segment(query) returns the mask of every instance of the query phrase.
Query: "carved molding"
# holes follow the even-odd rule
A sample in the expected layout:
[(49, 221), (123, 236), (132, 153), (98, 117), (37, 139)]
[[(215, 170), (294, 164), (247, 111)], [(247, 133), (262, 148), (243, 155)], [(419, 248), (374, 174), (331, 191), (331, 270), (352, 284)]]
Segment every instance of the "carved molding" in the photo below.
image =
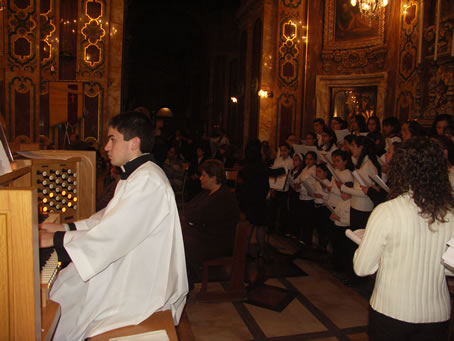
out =
[(348, 50), (323, 50), (321, 56), (323, 64), (323, 70), (328, 73), (349, 73), (356, 72), (361, 73), (368, 72), (372, 72), (378, 69), (383, 69), (387, 52), (387, 48), (384, 46), (373, 47)]
[[(449, 57), (447, 58), (454, 57), (452, 45), (454, 44), (454, 39), (453, 35), (454, 31), (454, 19), (451, 19), (440, 23), (439, 31), (438, 50), (438, 58)], [(426, 59), (434, 59), (435, 41), (435, 26), (433, 25), (425, 28), (424, 31), (424, 37), (426, 48), (425, 55)]]

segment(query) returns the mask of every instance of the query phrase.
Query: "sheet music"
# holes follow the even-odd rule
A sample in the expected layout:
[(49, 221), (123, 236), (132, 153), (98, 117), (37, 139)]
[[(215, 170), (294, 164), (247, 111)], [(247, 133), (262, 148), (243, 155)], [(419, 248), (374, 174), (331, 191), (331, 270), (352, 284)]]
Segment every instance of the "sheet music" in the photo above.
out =
[(452, 268), (454, 268), (454, 237), (447, 242), (448, 248), (446, 251), (442, 256), (442, 262), (448, 266)]
[(12, 172), (12, 170), (11, 165), (4, 148), (1, 145), (0, 152), (0, 175), (1, 175)]
[(167, 334), (166, 330), (156, 330), (158, 331), (154, 331), (138, 334), (120, 337), (110, 338), (109, 341), (169, 341), (169, 338)]
[(369, 185), (366, 182), (356, 170), (352, 172), (352, 174), (354, 177), (358, 182), (361, 186), (366, 187)]
[(301, 154), (306, 155), (307, 152), (309, 151), (313, 151), (318, 154), (318, 150), (317, 147), (313, 146), (311, 146), (300, 144), (294, 144), (293, 147), (294, 151)]
[(354, 242), (359, 245), (360, 244), (364, 234), (365, 230), (366, 229), (360, 229), (353, 231), (351, 229), (347, 229), (345, 233), (346, 236)]
[(307, 181), (307, 179), (305, 180), (303, 180), (302, 183), (306, 189), (309, 195), (313, 197), (315, 192), (316, 192), (315, 189), (310, 182)]
[(31, 159), (46, 159), (63, 160), (67, 160), (74, 156), (72, 155), (57, 155), (53, 153), (35, 153), (31, 151), (17, 151), (16, 153), (26, 158)]
[(327, 164), (327, 167), (331, 174), (332, 174), (336, 181), (341, 182), (342, 182), (342, 181), (331, 164)]
[(324, 162), (328, 165), (332, 165), (332, 160), (330, 158), (329, 154), (326, 152), (319, 152), (319, 154), (320, 160)]
[(374, 176), (369, 176), (376, 184), (388, 193), (390, 192), (390, 189), (382, 179), (376, 174), (372, 175)]
[(1, 175), (12, 172), (11, 162), (13, 162), (14, 161), (12, 157), (10, 149), (5, 135), (1, 123), (0, 124), (0, 142), (1, 140), (0, 147), (0, 175)]
[(329, 201), (324, 201), (323, 203), (325, 207), (327, 207), (330, 211), (331, 213), (335, 213), (335, 211), (333, 207), (327, 202)]
[(349, 130), (347, 129), (342, 129), (340, 130), (336, 130), (334, 131), (336, 135), (337, 140), (339, 144), (343, 144), (343, 143), (345, 136), (349, 135), (351, 134)]
[(322, 179), (318, 178), (318, 177), (311, 174), (311, 177), (315, 179), (315, 180), (321, 184), (321, 186), (326, 188), (327, 187), (329, 186), (324, 182), (323, 181)]

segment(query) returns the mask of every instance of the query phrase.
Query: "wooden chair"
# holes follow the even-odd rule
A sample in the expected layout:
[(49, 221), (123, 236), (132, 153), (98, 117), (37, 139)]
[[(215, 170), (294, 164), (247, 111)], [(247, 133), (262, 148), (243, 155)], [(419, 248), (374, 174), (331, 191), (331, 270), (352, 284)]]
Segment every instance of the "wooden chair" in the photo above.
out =
[[(224, 299), (231, 300), (241, 300), (246, 299), (246, 291), (244, 285), (244, 281), (246, 265), (246, 257), (250, 227), (248, 221), (243, 218), (237, 226), (235, 236), (233, 255), (232, 257), (219, 258), (205, 261), (203, 265), (202, 284), (200, 291), (197, 296), (197, 300), (203, 301), (214, 300), (220, 300)], [(209, 268), (213, 266), (221, 266), (224, 265), (231, 265), (231, 277), (224, 291), (208, 291), (208, 282)]]
[(235, 191), (237, 182), (238, 175), (238, 171), (236, 170), (225, 170), (225, 174), (227, 183), (232, 189), (232, 191)]

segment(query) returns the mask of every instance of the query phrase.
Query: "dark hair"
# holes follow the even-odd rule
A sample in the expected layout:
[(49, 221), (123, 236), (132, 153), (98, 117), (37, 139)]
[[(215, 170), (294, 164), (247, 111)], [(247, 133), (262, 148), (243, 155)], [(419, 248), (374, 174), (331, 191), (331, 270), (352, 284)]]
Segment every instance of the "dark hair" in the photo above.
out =
[(286, 140), (291, 136), (295, 136), (296, 138), (296, 134), (292, 133), (290, 133), (286, 135)]
[(400, 121), (395, 117), (389, 117), (385, 119), (384, 118), (382, 125), (385, 126), (390, 126), (392, 127), (391, 134), (396, 135), (400, 133), (401, 127)]
[(426, 137), (419, 137), (410, 139), (403, 143), (396, 149), (390, 164), (389, 178), (390, 192), (389, 196), (392, 200), (402, 194), (410, 192), (415, 203), (420, 209), (419, 214), (431, 224), (437, 221), (442, 222), (446, 222), (445, 217), (448, 212), (454, 208), (454, 200), (452, 194), (452, 188), (449, 181), (447, 162), (445, 161), (442, 150), (439, 144)]
[(349, 181), (347, 182), (345, 182), (344, 185), (349, 188), (353, 188), (354, 186), (353, 182)]
[(317, 161), (317, 153), (316, 153), (313, 151), (308, 151), (304, 156), (304, 162), (308, 154), (312, 155), (313, 158), (316, 163)]
[(315, 118), (313, 121), (313, 123), (320, 123), (321, 125), (325, 126), (325, 122), (323, 118)]
[(325, 172), (327, 176), (327, 179), (331, 181), (332, 175), (327, 166), (325, 162), (320, 162), (322, 163), (317, 164), (317, 168), (319, 168)]
[(332, 130), (326, 126), (324, 126), (322, 132), (322, 133), (326, 133), (330, 138), (328, 146), (326, 147), (326, 151), (329, 151), (332, 147), (334, 145), (337, 143), (337, 137), (334, 131)]
[(443, 150), (446, 150), (448, 154), (447, 159), (449, 163), (449, 164), (454, 165), (454, 144), (450, 138), (446, 136), (442, 135), (437, 135), (432, 138), (436, 141), (435, 142), (439, 143)]
[(296, 178), (302, 171), (304, 167), (304, 155), (303, 155), (300, 153), (296, 153), (293, 155), (293, 159), (296, 155), (300, 160), (300, 164), (298, 168), (293, 168), (291, 172), (293, 178)]
[(352, 162), (350, 154), (346, 151), (344, 150), (338, 149), (334, 151), (333, 151), (331, 155), (332, 157), (337, 156), (341, 157), (343, 159), (341, 160), (347, 161), (346, 165), (346, 169), (352, 171), (354, 170), (354, 166)]
[(376, 125), (376, 127), (377, 127), (375, 132), (380, 132), (381, 130), (380, 121), (378, 117), (376, 116), (371, 116), (367, 121), (367, 130), (368, 128), (369, 121), (375, 121)]
[(416, 121), (412, 120), (408, 121), (406, 123), (411, 134), (411, 137), (419, 137), (424, 136), (426, 135), (425, 128), (420, 124)]
[(447, 121), (448, 123), (448, 125), (452, 125), (454, 123), (453, 120), (452, 115), (448, 114), (439, 114), (434, 118), (432, 126), (432, 133), (433, 135), (437, 135), (436, 126), (438, 122), (443, 121)]
[(205, 161), (200, 165), (199, 170), (200, 172), (205, 171), (206, 174), (210, 177), (216, 176), (216, 183), (219, 184), (225, 184), (226, 180), (224, 165), (222, 161), (214, 159), (210, 159)]
[(279, 147), (285, 147), (289, 150), (291, 150), (291, 148), (289, 144), (285, 142), (281, 142), (283, 143), (280, 143)]
[(447, 136), (453, 136), (454, 134), (454, 124), (451, 124), (446, 127), (445, 126), (444, 133)]
[[(336, 116), (331, 118), (331, 122), (333, 121), (337, 121), (341, 125), (341, 129), (346, 129), (346, 122), (340, 117)], [(331, 123), (330, 125), (331, 128)]]
[(312, 132), (309, 132), (305, 135), (308, 136), (306, 135), (311, 135), (314, 139), (315, 143), (314, 144), (318, 149), (318, 141), (316, 133), (311, 131)]
[(353, 141), (354, 142), (355, 142), (358, 147), (361, 146), (363, 147), (361, 154), (358, 159), (357, 163), (355, 166), (356, 169), (360, 169), (364, 159), (366, 155), (370, 158), (369, 159), (373, 164), (376, 168), (379, 175), (381, 175), (381, 166), (377, 159), (375, 151), (375, 149), (373, 141), (369, 138), (365, 136), (354, 136)]
[(127, 112), (116, 115), (110, 121), (108, 125), (116, 130), (123, 135), (123, 139), (127, 141), (137, 136), (140, 140), (140, 151), (143, 153), (151, 153), (153, 148), (153, 131), (152, 124), (150, 120), (145, 114), (137, 112)]
[(367, 129), (365, 117), (362, 115), (359, 114), (354, 116), (354, 119), (358, 125), (359, 132), (367, 132)]
[(261, 153), (262, 143), (257, 139), (252, 139), (247, 143), (245, 151), (245, 159), (247, 163), (259, 163), (262, 161), (261, 157)]
[[(383, 155), (385, 152), (386, 142), (383, 136), (380, 132), (376, 131), (375, 132), (371, 132), (367, 134), (367, 137), (371, 139), (374, 143), (374, 147), (376, 155), (379, 156)], [(378, 140), (378, 144), (377, 142)]]
[(262, 160), (267, 166), (271, 164), (272, 162), (271, 153), (271, 149), (269, 144), (268, 141), (263, 141), (261, 144), (261, 153), (263, 153), (262, 158)]
[(344, 142), (345, 140), (351, 144), (353, 141), (353, 139), (355, 135), (351, 134), (346, 135), (344, 138)]

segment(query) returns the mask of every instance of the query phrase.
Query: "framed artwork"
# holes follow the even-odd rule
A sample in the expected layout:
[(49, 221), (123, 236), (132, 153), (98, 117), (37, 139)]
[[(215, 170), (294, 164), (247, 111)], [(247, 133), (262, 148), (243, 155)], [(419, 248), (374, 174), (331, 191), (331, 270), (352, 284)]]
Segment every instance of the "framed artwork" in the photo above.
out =
[(361, 15), (358, 6), (352, 6), (350, 0), (325, 0), (324, 40), (324, 50), (336, 50), (360, 48), (380, 45), (384, 45), (384, 31), (385, 9), (382, 9), (376, 17), (369, 18)]

